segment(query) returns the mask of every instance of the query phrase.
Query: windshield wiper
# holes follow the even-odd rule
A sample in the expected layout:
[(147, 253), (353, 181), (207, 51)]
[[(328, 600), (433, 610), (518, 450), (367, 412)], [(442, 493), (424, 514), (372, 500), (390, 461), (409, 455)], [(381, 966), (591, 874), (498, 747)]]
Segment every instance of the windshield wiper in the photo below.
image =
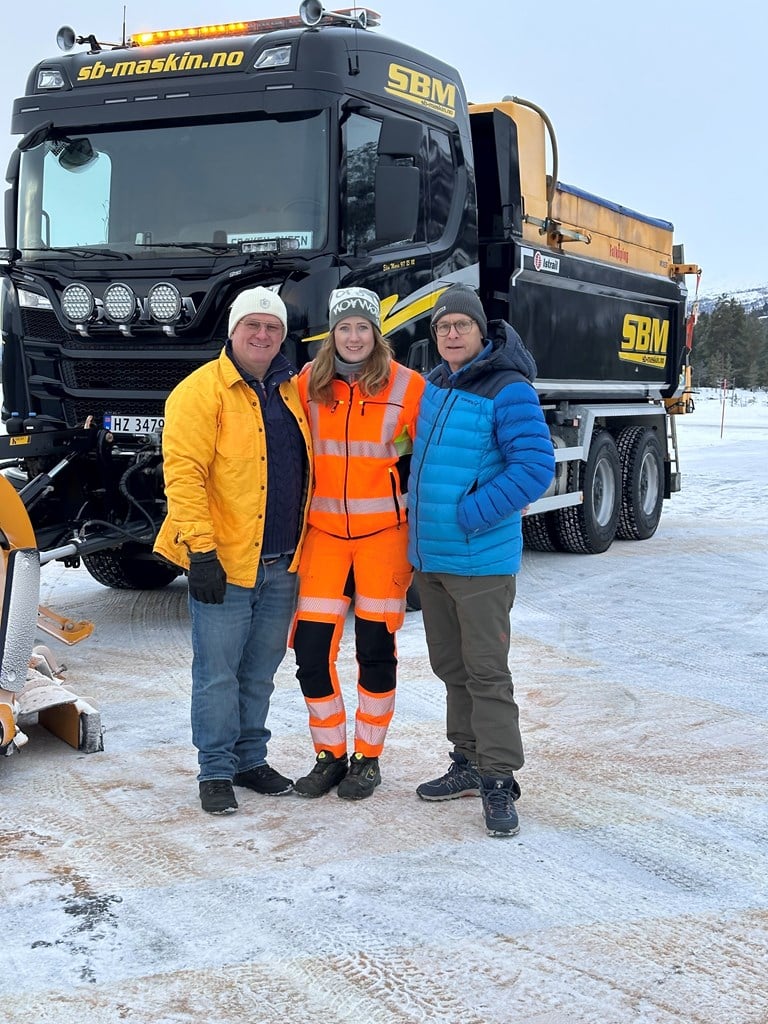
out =
[(95, 247), (78, 246), (74, 247), (55, 247), (44, 246), (42, 247), (25, 247), (24, 251), (49, 253), (53, 255), (63, 255), (67, 254), (87, 258), (96, 258), (101, 256), (107, 258), (130, 260), (132, 257), (127, 253), (114, 250)]
[(238, 249), (238, 243), (200, 242), (149, 242), (142, 243), (140, 247), (150, 250), (164, 248), (194, 249), (205, 252), (216, 253), (230, 251)]

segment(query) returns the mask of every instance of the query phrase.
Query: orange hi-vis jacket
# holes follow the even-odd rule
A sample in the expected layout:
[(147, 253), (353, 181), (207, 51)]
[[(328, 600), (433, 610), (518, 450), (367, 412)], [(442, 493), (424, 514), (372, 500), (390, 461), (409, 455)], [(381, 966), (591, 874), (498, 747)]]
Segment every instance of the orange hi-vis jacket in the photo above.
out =
[(410, 453), (415, 423), (425, 382), (420, 375), (393, 360), (389, 383), (373, 397), (360, 392), (359, 384), (333, 379), (333, 401), (330, 405), (308, 400), (311, 363), (299, 377), (300, 398), (309, 417), (314, 453), (315, 485), (309, 511), (309, 524), (336, 537), (354, 538), (367, 536), (406, 522), (406, 501), (401, 489), (397, 464), (400, 457)]

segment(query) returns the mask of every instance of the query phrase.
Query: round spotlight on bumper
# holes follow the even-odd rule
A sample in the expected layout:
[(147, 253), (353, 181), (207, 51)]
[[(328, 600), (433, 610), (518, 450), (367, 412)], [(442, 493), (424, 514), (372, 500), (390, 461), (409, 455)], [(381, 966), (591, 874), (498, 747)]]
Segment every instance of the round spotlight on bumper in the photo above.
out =
[(95, 300), (90, 290), (82, 284), (75, 283), (68, 286), (63, 290), (61, 300), (61, 307), (64, 314), (70, 321), (76, 324), (84, 324), (92, 318), (95, 307)]
[(164, 324), (170, 324), (178, 320), (182, 309), (182, 302), (180, 292), (174, 285), (167, 282), (158, 282), (149, 289), (147, 302), (150, 314), (158, 322)]
[(115, 283), (108, 286), (104, 293), (103, 300), (104, 309), (108, 318), (113, 322), (119, 324), (128, 324), (138, 315), (138, 307), (136, 295), (130, 287), (122, 283)]

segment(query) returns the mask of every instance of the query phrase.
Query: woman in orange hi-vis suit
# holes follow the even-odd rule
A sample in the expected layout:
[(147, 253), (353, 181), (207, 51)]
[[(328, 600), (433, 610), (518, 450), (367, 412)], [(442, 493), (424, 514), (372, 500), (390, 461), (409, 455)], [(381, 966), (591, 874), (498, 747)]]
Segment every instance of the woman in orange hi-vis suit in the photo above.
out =
[[(317, 758), (312, 771), (295, 782), (294, 791), (304, 797), (319, 797), (338, 785), (337, 796), (354, 801), (370, 796), (381, 780), (378, 761), (394, 710), (397, 665), (395, 635), (403, 622), (407, 589), (413, 576), (407, 553), (406, 501), (401, 489), (402, 458), (410, 453), (414, 425), (425, 382), (420, 375), (396, 362), (380, 330), (380, 307), (377, 295), (361, 287), (334, 290), (329, 303), (329, 333), (313, 362), (306, 367), (299, 378), (300, 396), (308, 415), (313, 439), (315, 482), (308, 518), (309, 526), (299, 567), (300, 589), (292, 640), (297, 662), (297, 675), (309, 713), (310, 730)], [(348, 758), (346, 711), (335, 664), (351, 595), (351, 579), (354, 583), (356, 657), (358, 663), (357, 706), (352, 757)]]

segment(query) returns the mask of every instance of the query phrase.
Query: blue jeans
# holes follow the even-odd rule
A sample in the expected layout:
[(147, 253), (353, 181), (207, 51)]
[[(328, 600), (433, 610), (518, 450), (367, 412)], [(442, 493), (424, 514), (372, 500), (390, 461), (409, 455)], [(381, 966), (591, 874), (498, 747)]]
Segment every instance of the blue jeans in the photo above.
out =
[(261, 563), (253, 589), (228, 584), (223, 605), (205, 604), (189, 598), (193, 647), (191, 717), (193, 742), (198, 751), (199, 780), (232, 779), (236, 772), (243, 772), (266, 763), (267, 747), (271, 734), (266, 725), (270, 699), (274, 688), (273, 677), (286, 652), (288, 634), (296, 604), (298, 575), (286, 572), (292, 556), (286, 556), (269, 565)]

